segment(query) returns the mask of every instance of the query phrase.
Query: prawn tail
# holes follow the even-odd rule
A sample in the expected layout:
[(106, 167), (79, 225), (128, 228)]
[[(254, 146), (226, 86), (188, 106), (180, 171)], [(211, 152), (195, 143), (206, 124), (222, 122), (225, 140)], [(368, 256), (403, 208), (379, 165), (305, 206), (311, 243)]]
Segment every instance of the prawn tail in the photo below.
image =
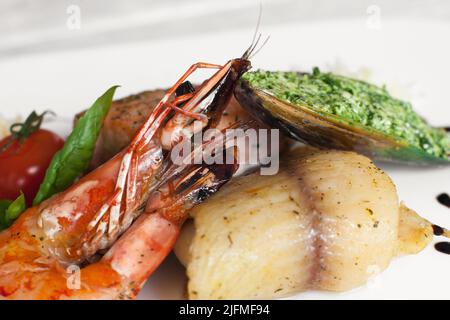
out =
[(185, 166), (182, 171), (172, 170), (172, 175), (166, 178), (149, 199), (144, 212), (118, 240), (103, 257), (100, 263), (107, 263), (122, 279), (122, 292), (127, 292), (127, 296), (135, 297), (148, 279), (172, 250), (179, 235), (182, 224), (187, 218), (189, 209), (205, 200), (231, 179), (238, 167), (237, 162), (230, 164), (193, 164)]

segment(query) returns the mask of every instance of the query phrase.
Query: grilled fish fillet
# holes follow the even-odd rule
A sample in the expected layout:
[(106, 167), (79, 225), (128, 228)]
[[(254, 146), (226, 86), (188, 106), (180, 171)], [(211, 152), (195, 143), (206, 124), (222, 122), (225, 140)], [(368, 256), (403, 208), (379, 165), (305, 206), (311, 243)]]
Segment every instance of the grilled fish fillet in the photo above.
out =
[(367, 158), (352, 152), (330, 151), (317, 151), (311, 152), (306, 149), (292, 151), (278, 175), (268, 176), (253, 174), (236, 178), (209, 200), (191, 211), (195, 222), (185, 228), (175, 248), (176, 254), (187, 268), (188, 284), (188, 295), (190, 299), (245, 299), (274, 298), (308, 290), (346, 291), (364, 284), (372, 277), (385, 269), (396, 255), (420, 252), (431, 240), (433, 231), (430, 223), (399, 203), (396, 188), (390, 178)]

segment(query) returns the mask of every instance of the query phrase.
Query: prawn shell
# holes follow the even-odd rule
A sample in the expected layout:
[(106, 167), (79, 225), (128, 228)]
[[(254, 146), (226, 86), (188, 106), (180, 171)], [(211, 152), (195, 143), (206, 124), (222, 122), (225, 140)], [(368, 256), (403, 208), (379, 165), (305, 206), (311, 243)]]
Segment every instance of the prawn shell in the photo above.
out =
[(423, 165), (439, 165), (450, 164), (450, 159), (445, 159), (433, 156), (418, 148), (396, 140), (389, 136), (378, 133), (356, 124), (352, 126), (342, 123), (338, 116), (318, 114), (306, 105), (295, 105), (279, 99), (267, 91), (254, 88), (246, 81), (240, 80), (235, 90), (235, 96), (239, 103), (254, 117), (263, 123), (271, 127), (277, 128), (290, 137), (309, 145), (324, 149), (335, 149), (358, 152), (374, 159), (395, 162)]

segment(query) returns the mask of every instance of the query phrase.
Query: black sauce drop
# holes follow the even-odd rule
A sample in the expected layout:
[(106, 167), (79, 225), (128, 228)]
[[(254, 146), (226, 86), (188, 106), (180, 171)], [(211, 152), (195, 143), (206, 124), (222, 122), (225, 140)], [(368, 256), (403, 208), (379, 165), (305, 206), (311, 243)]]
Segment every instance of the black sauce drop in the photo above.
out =
[[(439, 242), (434, 245), (434, 246), (437, 251), (442, 252), (440, 253), (450, 254), (450, 242)], [(438, 195), (436, 199), (441, 204), (449, 208), (450, 208), (450, 197), (447, 193), (443, 193), (439, 195)], [(432, 225), (434, 235), (439, 236), (443, 235), (446, 231), (441, 227), (436, 225)], [(446, 131), (449, 131), (450, 128), (446, 128)]]
[(445, 254), (450, 254), (450, 242), (437, 242), (434, 247), (438, 251)]
[(444, 229), (441, 227), (437, 225), (432, 225), (434, 235), (439, 236), (440, 236), (444, 234)]
[(450, 197), (447, 193), (443, 193), (437, 196), (437, 201), (441, 204), (449, 208), (450, 208)]

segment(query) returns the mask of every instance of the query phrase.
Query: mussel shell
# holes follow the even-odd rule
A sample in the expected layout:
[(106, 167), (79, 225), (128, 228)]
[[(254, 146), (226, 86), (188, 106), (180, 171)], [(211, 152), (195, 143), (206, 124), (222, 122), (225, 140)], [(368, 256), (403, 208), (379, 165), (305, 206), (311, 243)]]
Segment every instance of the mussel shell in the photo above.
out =
[(389, 136), (374, 132), (358, 124), (351, 126), (339, 121), (337, 116), (330, 115), (324, 116), (310, 109), (307, 105), (301, 106), (288, 103), (277, 98), (268, 92), (254, 88), (246, 81), (240, 80), (235, 90), (235, 95), (240, 104), (254, 117), (263, 123), (273, 128), (277, 128), (292, 138), (307, 144), (320, 148), (354, 151), (378, 160), (425, 165), (450, 164), (450, 159), (445, 159), (434, 156), (418, 148), (396, 140)]

